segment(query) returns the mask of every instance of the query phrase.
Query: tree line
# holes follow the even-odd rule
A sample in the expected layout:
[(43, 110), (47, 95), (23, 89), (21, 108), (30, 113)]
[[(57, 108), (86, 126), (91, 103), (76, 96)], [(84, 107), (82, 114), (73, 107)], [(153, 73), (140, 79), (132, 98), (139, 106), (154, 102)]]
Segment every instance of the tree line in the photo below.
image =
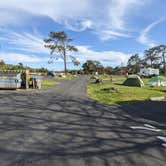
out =
[(148, 67), (160, 69), (161, 74), (162, 74), (166, 75), (166, 45), (160, 45), (151, 48), (147, 50), (145, 50), (143, 58), (140, 58), (139, 54), (132, 55), (129, 59), (128, 62), (127, 66), (129, 73), (135, 74), (139, 72), (140, 70), (140, 68)]
[(140, 54), (135, 54), (133, 55), (129, 58), (126, 66), (119, 66), (112, 68), (114, 67), (104, 67), (100, 62), (96, 61), (88, 60), (88, 61), (84, 63), (82, 67), (84, 72), (87, 74), (91, 74), (95, 72), (97, 72), (100, 74), (117, 74), (122, 75), (127, 73), (131, 74), (135, 74), (139, 73), (140, 69), (143, 68), (148, 68), (148, 67), (160, 69), (160, 73), (166, 75), (166, 45), (158, 45), (160, 46), (156, 46), (147, 50), (145, 50), (144, 55), (142, 58), (138, 55)]
[[(159, 45), (144, 51), (144, 57), (140, 58), (139, 54), (135, 54), (130, 57), (126, 66), (109, 67), (105, 67), (98, 61), (87, 60), (82, 66), (82, 70), (79, 70), (79, 73), (91, 74), (92, 73), (97, 72), (100, 74), (106, 73), (107, 74), (127, 74), (125, 73), (133, 74), (137, 74), (140, 70), (140, 68), (149, 67), (161, 69), (160, 70), (161, 73), (166, 75), (166, 45)], [(71, 60), (75, 66), (79, 66), (80, 62), (73, 55), (73, 53), (78, 51), (78, 49), (73, 45), (70, 43), (74, 40), (70, 38), (69, 38), (67, 34), (63, 31), (58, 31), (60, 32), (50, 32), (47, 39), (44, 39), (45, 44), (44, 47), (48, 48), (50, 51), (51, 56), (48, 62), (50, 63), (54, 62), (54, 60), (62, 59), (64, 63), (64, 71), (66, 75), (69, 70), (67, 70), (67, 60), (71, 58)], [(5, 64), (4, 61), (0, 61), (0, 70), (19, 70), (28, 69), (34, 72), (48, 72), (48, 70), (44, 68), (39, 68), (41, 69), (26, 67), (21, 63), (17, 65), (13, 65)]]
[(95, 74), (97, 72), (99, 74), (117, 75), (122, 75), (126, 74), (127, 70), (127, 68), (122, 66), (113, 67), (109, 66), (105, 67), (101, 64), (102, 63), (98, 61), (88, 60), (82, 65), (82, 72), (85, 74)]
[(48, 69), (42, 67), (40, 68), (33, 68), (26, 66), (22, 65), (24, 64), (22, 63), (21, 62), (16, 65), (11, 64), (7, 64), (2, 60), (0, 60), (0, 70), (26, 70), (27, 69), (31, 72), (39, 72), (44, 73), (48, 72)]

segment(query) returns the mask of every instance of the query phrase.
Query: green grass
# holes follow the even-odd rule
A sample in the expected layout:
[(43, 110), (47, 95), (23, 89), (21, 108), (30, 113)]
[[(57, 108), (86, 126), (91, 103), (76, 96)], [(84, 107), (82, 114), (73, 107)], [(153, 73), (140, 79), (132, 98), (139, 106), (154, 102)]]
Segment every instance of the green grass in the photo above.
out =
[(41, 87), (44, 89), (49, 87), (54, 86), (58, 84), (58, 80), (72, 80), (74, 77), (71, 75), (67, 75), (65, 78), (63, 77), (47, 78), (43, 79), (41, 83)]
[[(126, 78), (124, 76), (120, 76), (114, 75), (112, 76), (112, 80), (117, 82), (121, 82), (119, 81), (123, 82)], [(100, 75), (102, 76), (98, 76), (103, 80), (110, 80), (111, 78), (110, 76), (106, 75)]]
[(53, 79), (43, 79), (41, 83), (41, 87), (45, 89), (46, 88), (53, 86), (54, 86), (58, 83)]
[(72, 80), (74, 78), (73, 75), (68, 75), (65, 77), (56, 77), (57, 80)]
[[(143, 101), (145, 101), (150, 99), (150, 97), (159, 97), (164, 96), (166, 99), (166, 87), (153, 87), (147, 86), (147, 85), (141, 88), (139, 87), (130, 87), (122, 85), (123, 81), (124, 79), (125, 81), (125, 77), (123, 77), (113, 76), (113, 82), (109, 82), (98, 85), (97, 85), (93, 83), (88, 83), (87, 88), (87, 92), (90, 97), (94, 99), (105, 103), (112, 104), (114, 103), (119, 104), (126, 102)], [(120, 92), (116, 92), (112, 90), (110, 91), (105, 91), (101, 90), (104, 88), (108, 88), (110, 87), (114, 87), (118, 89), (119, 91)], [(143, 79), (147, 84), (148, 80), (148, 79)]]

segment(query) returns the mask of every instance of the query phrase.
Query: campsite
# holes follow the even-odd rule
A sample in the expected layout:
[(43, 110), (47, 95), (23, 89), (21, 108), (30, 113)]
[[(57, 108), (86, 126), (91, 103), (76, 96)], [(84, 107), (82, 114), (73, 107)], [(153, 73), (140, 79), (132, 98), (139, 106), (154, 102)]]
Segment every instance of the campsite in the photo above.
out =
[[(146, 101), (142, 97), (150, 94), (163, 95), (162, 90), (165, 91), (165, 89), (159, 89), (156, 87), (153, 89), (142, 87), (131, 87), (120, 85), (121, 81), (127, 78), (119, 76), (113, 77), (113, 81), (116, 78), (115, 82), (106, 82), (98, 85), (94, 84), (90, 85), (91, 90), (95, 91), (95, 97), (89, 98), (86, 93), (86, 85), (88, 77), (83, 75), (69, 80), (60, 80), (59, 84), (44, 89), (29, 91), (6, 91), (2, 90), (0, 93), (1, 100), (0, 118), (1, 133), (0, 138), (0, 147), (6, 150), (0, 152), (0, 161), (6, 166), (13, 164), (20, 166), (25, 165), (31, 166), (42, 165), (42, 166), (49, 165), (67, 165), (72, 166), (76, 163), (82, 162), (84, 166), (85, 159), (96, 158), (92, 160), (99, 166), (101, 165), (105, 166), (100, 158), (101, 157), (115, 165), (117, 165), (116, 161), (123, 156), (127, 165), (132, 166), (134, 162), (144, 164), (144, 161), (150, 165), (161, 163), (164, 166), (165, 152), (164, 144), (165, 132), (165, 102), (157, 101)], [(135, 100), (141, 99), (144, 102), (131, 102), (128, 104), (123, 104), (122, 102), (130, 99)], [(100, 89), (115, 86), (119, 88), (111, 89), (109, 93)], [(160, 158), (158, 159), (149, 157), (149, 153)], [(98, 102), (92, 98), (96, 98), (103, 102)], [(139, 151), (147, 153), (142, 155)], [(7, 156), (11, 160), (6, 160)], [(143, 160), (138, 160), (141, 156)], [(100, 147), (98, 145), (100, 141)]]
[(166, 0), (40, 0), (0, 0), (0, 166), (166, 166), (166, 34)]
[[(112, 82), (108, 81), (102, 84), (97, 85), (99, 84), (89, 83), (88, 85), (88, 89), (87, 91), (89, 95), (90, 96), (96, 100), (106, 103), (113, 104), (117, 104), (131, 102), (146, 101), (150, 101), (150, 98), (153, 97), (162, 97), (166, 98), (166, 86), (153, 86), (149, 85), (150, 78), (144, 78), (142, 79), (145, 85), (141, 87), (142, 86), (136, 84), (135, 86), (130, 86), (130, 83), (128, 86), (124, 85), (125, 80), (126, 82), (126, 77), (124, 76), (113, 76), (113, 80)], [(102, 89), (106, 88), (110, 88), (108, 87), (114, 87), (118, 89), (119, 90), (118, 92), (114, 91), (102, 91)], [(109, 80), (109, 77), (104, 77), (104, 79)]]

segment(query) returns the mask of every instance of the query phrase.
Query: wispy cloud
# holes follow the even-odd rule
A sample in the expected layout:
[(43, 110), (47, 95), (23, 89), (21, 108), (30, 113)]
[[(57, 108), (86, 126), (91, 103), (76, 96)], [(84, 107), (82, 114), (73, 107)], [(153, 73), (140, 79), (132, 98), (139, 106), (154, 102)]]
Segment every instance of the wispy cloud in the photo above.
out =
[(103, 35), (105, 40), (107, 39), (123, 37), (129, 37), (129, 34), (127, 26), (127, 21), (131, 16), (132, 11), (143, 6), (148, 0), (141, 1), (135, 0), (106, 0), (102, 1), (98, 0), (90, 0), (92, 1), (86, 0), (81, 1), (75, 0), (49, 0), (45, 1), (45, 0), (36, 1), (32, 0), (24, 1), (20, 3), (20, 0), (6, 0), (0, 2), (1, 9), (0, 11), (0, 15), (2, 19), (0, 20), (0, 24), (19, 23), (21, 24), (26, 23), (25, 17), (29, 14), (37, 15), (41, 15), (49, 17), (56, 22), (60, 23), (64, 25), (69, 29), (76, 31), (83, 31), (89, 28), (96, 34), (103, 39)]
[(8, 53), (2, 52), (4, 53), (0, 53), (0, 59), (2, 59), (6, 62), (13, 63), (17, 63), (21, 62), (23, 63), (32, 62), (30, 63), (42, 62), (43, 60), (43, 58), (40, 58), (33, 55), (29, 55), (16, 53)]
[(44, 44), (43, 37), (38, 34), (31, 34), (26, 32), (20, 33), (9, 30), (0, 30), (0, 32), (3, 32), (3, 36), (0, 37), (1, 41), (5, 41), (8, 45), (8, 49), (18, 51), (23, 51), (27, 53), (33, 53), (38, 54), (42, 53), (43, 54), (47, 54), (49, 53), (47, 48), (44, 47)]
[(159, 24), (164, 21), (166, 20), (166, 18), (163, 18), (158, 20), (156, 21), (155, 21), (146, 27), (141, 33), (138, 39), (138, 40), (140, 43), (149, 47), (153, 47), (158, 44), (156, 43), (158, 42), (156, 42), (149, 38), (148, 33)]
[[(25, 32), (20, 32), (20, 33), (7, 29), (8, 30), (0, 29), (1, 34), (4, 34), (0, 36), (1, 44), (1, 48), (0, 59), (2, 59), (6, 62), (11, 63), (20, 63), (18, 62), (27, 63), (34, 63), (47, 62), (49, 58), (49, 54), (48, 56), (49, 51), (44, 47), (44, 44), (43, 37), (38, 34), (38, 32), (36, 32), (32, 34)], [(6, 52), (3, 48), (3, 41), (7, 47), (7, 51)]]
[(73, 31), (79, 32), (83, 31), (87, 29), (91, 29), (93, 26), (93, 22), (89, 20), (74, 20), (76, 21), (70, 20), (65, 20), (64, 23), (67, 28)]
[(111, 27), (112, 25), (115, 29), (119, 29), (121, 30), (125, 29), (126, 23), (125, 21), (128, 20), (124, 17), (129, 17), (129, 14), (132, 14), (132, 10), (133, 11), (146, 3), (147, 0), (142, 1), (134, 0), (111, 0), (109, 4), (110, 8), (109, 6), (109, 18), (111, 23)]
[[(1, 53), (0, 57), (6, 61), (15, 62), (43, 62), (47, 63), (49, 58), (49, 53), (48, 49), (45, 48), (44, 45), (43, 37), (38, 34), (38, 32), (34, 33), (35, 34), (25, 33), (18, 33), (13, 31), (5, 30), (0, 30), (4, 34), (0, 39), (2, 41), (4, 41), (8, 43), (8, 49), (13, 52), (18, 51), (22, 53)], [(88, 46), (78, 45), (79, 46), (75, 46), (78, 48), (79, 52), (75, 54), (77, 59), (83, 63), (84, 62), (89, 59), (94, 60), (101, 61), (103, 64), (108, 65), (116, 66), (123, 62), (124, 63), (126, 63), (130, 55), (121, 52), (113, 51), (94, 51), (89, 47)], [(59, 63), (62, 63), (62, 60), (58, 60)], [(70, 62), (69, 58), (67, 62)]]
[(114, 39), (122, 37), (128, 38), (132, 36), (126, 32), (126, 33), (110, 30), (103, 30), (101, 34), (101, 32), (96, 32), (97, 34), (100, 38), (101, 39), (105, 41), (105, 40)]
[[(17, 26), (26, 25), (28, 24), (31, 25), (31, 22), (34, 17), (41, 18), (50, 18), (55, 22), (60, 24), (73, 31), (80, 32), (90, 29), (90, 31), (98, 36), (101, 40), (105, 40), (121, 38), (129, 38), (133, 36), (131, 31), (130, 26), (136, 27), (137, 25), (135, 18), (133, 18), (140, 10), (138, 9), (146, 8), (146, 3), (153, 0), (144, 0), (140, 1), (136, 0), (84, 0), (80, 1), (76, 0), (42, 0), (38, 1), (30, 0), (25, 0), (20, 3), (20, 0), (7, 0), (3, 1), (0, 1), (0, 27), (6, 27), (6, 32), (2, 29), (0, 33), (0, 40), (6, 42), (9, 52), (16, 52), (19, 54), (13, 54), (9, 53), (4, 57), (8, 57), (14, 61), (13, 56), (18, 57), (18, 61), (21, 60), (21, 56), (23, 56), (23, 61), (30, 61), (30, 59), (37, 62), (41, 60), (41, 58), (36, 56), (44, 55), (47, 59), (49, 56), (49, 50), (44, 47), (43, 36), (39, 34), (26, 32), (27, 25), (23, 31), (18, 32), (19, 30)], [(114, 51), (110, 49), (110, 51), (93, 51), (90, 47), (84, 46), (78, 46), (79, 50), (77, 57), (83, 62), (88, 59), (98, 60), (106, 64), (115, 66), (120, 64), (121, 62), (126, 63), (130, 55), (124, 53), (119, 51)], [(150, 47), (158, 43), (150, 39), (148, 33), (163, 20), (159, 20), (154, 22), (144, 29), (141, 33), (139, 37), (139, 42)], [(11, 30), (9, 25), (16, 25), (16, 33), (13, 28), (13, 30)], [(145, 22), (141, 22), (141, 26), (145, 24)], [(42, 26), (41, 28), (42, 32), (44, 29)], [(139, 13), (139, 17), (143, 14)], [(132, 18), (132, 22), (130, 22)], [(47, 31), (45, 28), (45, 32)]]
[(130, 54), (126, 54), (122, 52), (114, 51), (95, 51), (90, 48), (91, 47), (85, 46), (77, 46), (77, 47), (79, 51), (76, 57), (83, 63), (84, 62), (87, 60), (95, 60), (99, 61), (105, 65), (107, 66), (109, 65), (113, 66), (117, 66), (121, 64), (121, 63), (126, 64), (130, 56)]

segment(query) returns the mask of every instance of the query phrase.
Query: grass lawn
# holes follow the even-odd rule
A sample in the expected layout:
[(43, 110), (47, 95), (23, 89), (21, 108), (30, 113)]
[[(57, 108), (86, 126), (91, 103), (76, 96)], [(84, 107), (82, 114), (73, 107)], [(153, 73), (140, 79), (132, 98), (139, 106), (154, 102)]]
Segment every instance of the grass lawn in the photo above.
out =
[[(90, 97), (94, 99), (105, 103), (112, 104), (114, 103), (119, 104), (126, 102), (142, 101), (149, 100), (151, 96), (152, 97), (160, 97), (162, 96), (166, 98), (166, 87), (151, 87), (147, 86), (147, 85), (141, 88), (139, 87), (130, 87), (122, 85), (123, 81), (124, 79), (125, 81), (125, 77), (123, 77), (113, 76), (113, 82), (109, 82), (103, 83), (99, 85), (92, 83), (88, 83), (87, 88), (87, 92)], [(103, 88), (108, 88), (110, 87), (114, 87), (118, 89), (119, 91), (117, 92), (113, 90), (107, 91), (103, 91)], [(146, 84), (148, 81), (148, 79), (143, 79), (143, 80)]]
[(74, 78), (73, 75), (68, 75), (65, 77), (54, 77), (58, 80), (72, 80)]
[(72, 80), (74, 77), (72, 75), (68, 75), (65, 77), (60, 77), (50, 78), (46, 78), (42, 79), (41, 83), (41, 87), (45, 89), (46, 88), (57, 85), (58, 84), (58, 80)]
[(47, 88), (55, 85), (58, 83), (53, 79), (43, 79), (41, 83), (41, 87), (43, 88)]

